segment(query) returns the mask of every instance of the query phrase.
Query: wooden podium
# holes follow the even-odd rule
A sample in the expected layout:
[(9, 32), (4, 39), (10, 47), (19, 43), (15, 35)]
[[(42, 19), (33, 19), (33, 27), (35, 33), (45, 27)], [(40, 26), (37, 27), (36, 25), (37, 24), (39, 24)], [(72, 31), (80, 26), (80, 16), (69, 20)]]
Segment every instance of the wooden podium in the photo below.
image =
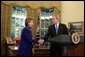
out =
[(72, 41), (70, 36), (68, 35), (61, 35), (57, 36), (53, 38), (49, 38), (48, 41), (51, 42), (56, 42), (54, 43), (62, 47), (63, 47), (63, 52), (62, 56), (84, 56), (84, 36), (80, 36), (80, 42), (78, 44), (74, 44)]

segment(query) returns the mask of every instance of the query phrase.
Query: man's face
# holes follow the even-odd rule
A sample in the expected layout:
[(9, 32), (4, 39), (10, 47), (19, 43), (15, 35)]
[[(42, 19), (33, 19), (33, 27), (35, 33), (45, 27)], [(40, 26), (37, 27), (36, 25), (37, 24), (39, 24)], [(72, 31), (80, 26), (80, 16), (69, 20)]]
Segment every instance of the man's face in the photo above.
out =
[(58, 18), (54, 16), (52, 18), (52, 22), (53, 24), (57, 24), (59, 22), (59, 18)]

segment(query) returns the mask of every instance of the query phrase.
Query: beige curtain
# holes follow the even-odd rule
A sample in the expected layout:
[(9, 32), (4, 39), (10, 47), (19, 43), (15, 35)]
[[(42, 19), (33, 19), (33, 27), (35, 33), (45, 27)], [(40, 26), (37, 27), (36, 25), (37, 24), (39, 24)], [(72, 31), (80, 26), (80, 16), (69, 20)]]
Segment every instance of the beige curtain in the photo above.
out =
[(2, 3), (1, 6), (1, 33), (2, 37), (9, 37), (10, 35), (10, 27), (11, 23), (10, 25), (11, 19), (11, 6), (10, 5), (6, 5)]
[[(11, 7), (12, 6), (8, 5), (1, 3), (1, 46), (3, 49), (3, 44), (6, 37), (10, 37), (10, 27), (11, 15)], [(2, 48), (1, 50), (3, 50)], [(4, 50), (3, 52), (5, 52)]]
[(33, 9), (29, 7), (27, 7), (27, 18), (32, 18), (34, 22), (34, 25), (32, 29), (32, 33), (34, 38), (35, 38), (37, 25), (38, 16), (37, 9)]
[(38, 9), (34, 9), (34, 37), (36, 37), (36, 30), (39, 24), (38, 22), (40, 21), (38, 20), (39, 16)]

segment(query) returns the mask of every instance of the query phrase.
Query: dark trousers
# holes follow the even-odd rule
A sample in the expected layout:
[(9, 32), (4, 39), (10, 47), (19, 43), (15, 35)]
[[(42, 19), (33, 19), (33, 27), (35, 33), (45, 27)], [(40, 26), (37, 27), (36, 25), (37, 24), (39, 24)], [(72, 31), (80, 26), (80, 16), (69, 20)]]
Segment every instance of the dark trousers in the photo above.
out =
[(62, 56), (63, 48), (55, 44), (53, 44), (52, 46), (51, 44), (50, 51), (50, 56)]

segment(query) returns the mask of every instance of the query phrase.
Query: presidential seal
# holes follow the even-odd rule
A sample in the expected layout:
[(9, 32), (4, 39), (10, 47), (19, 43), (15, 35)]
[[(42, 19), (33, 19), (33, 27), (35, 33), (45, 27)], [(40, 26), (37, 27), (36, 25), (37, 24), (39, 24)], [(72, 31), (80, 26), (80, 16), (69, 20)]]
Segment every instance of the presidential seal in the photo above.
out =
[(71, 37), (73, 43), (76, 44), (78, 44), (80, 41), (80, 37), (77, 33), (73, 33), (72, 35), (72, 39)]

